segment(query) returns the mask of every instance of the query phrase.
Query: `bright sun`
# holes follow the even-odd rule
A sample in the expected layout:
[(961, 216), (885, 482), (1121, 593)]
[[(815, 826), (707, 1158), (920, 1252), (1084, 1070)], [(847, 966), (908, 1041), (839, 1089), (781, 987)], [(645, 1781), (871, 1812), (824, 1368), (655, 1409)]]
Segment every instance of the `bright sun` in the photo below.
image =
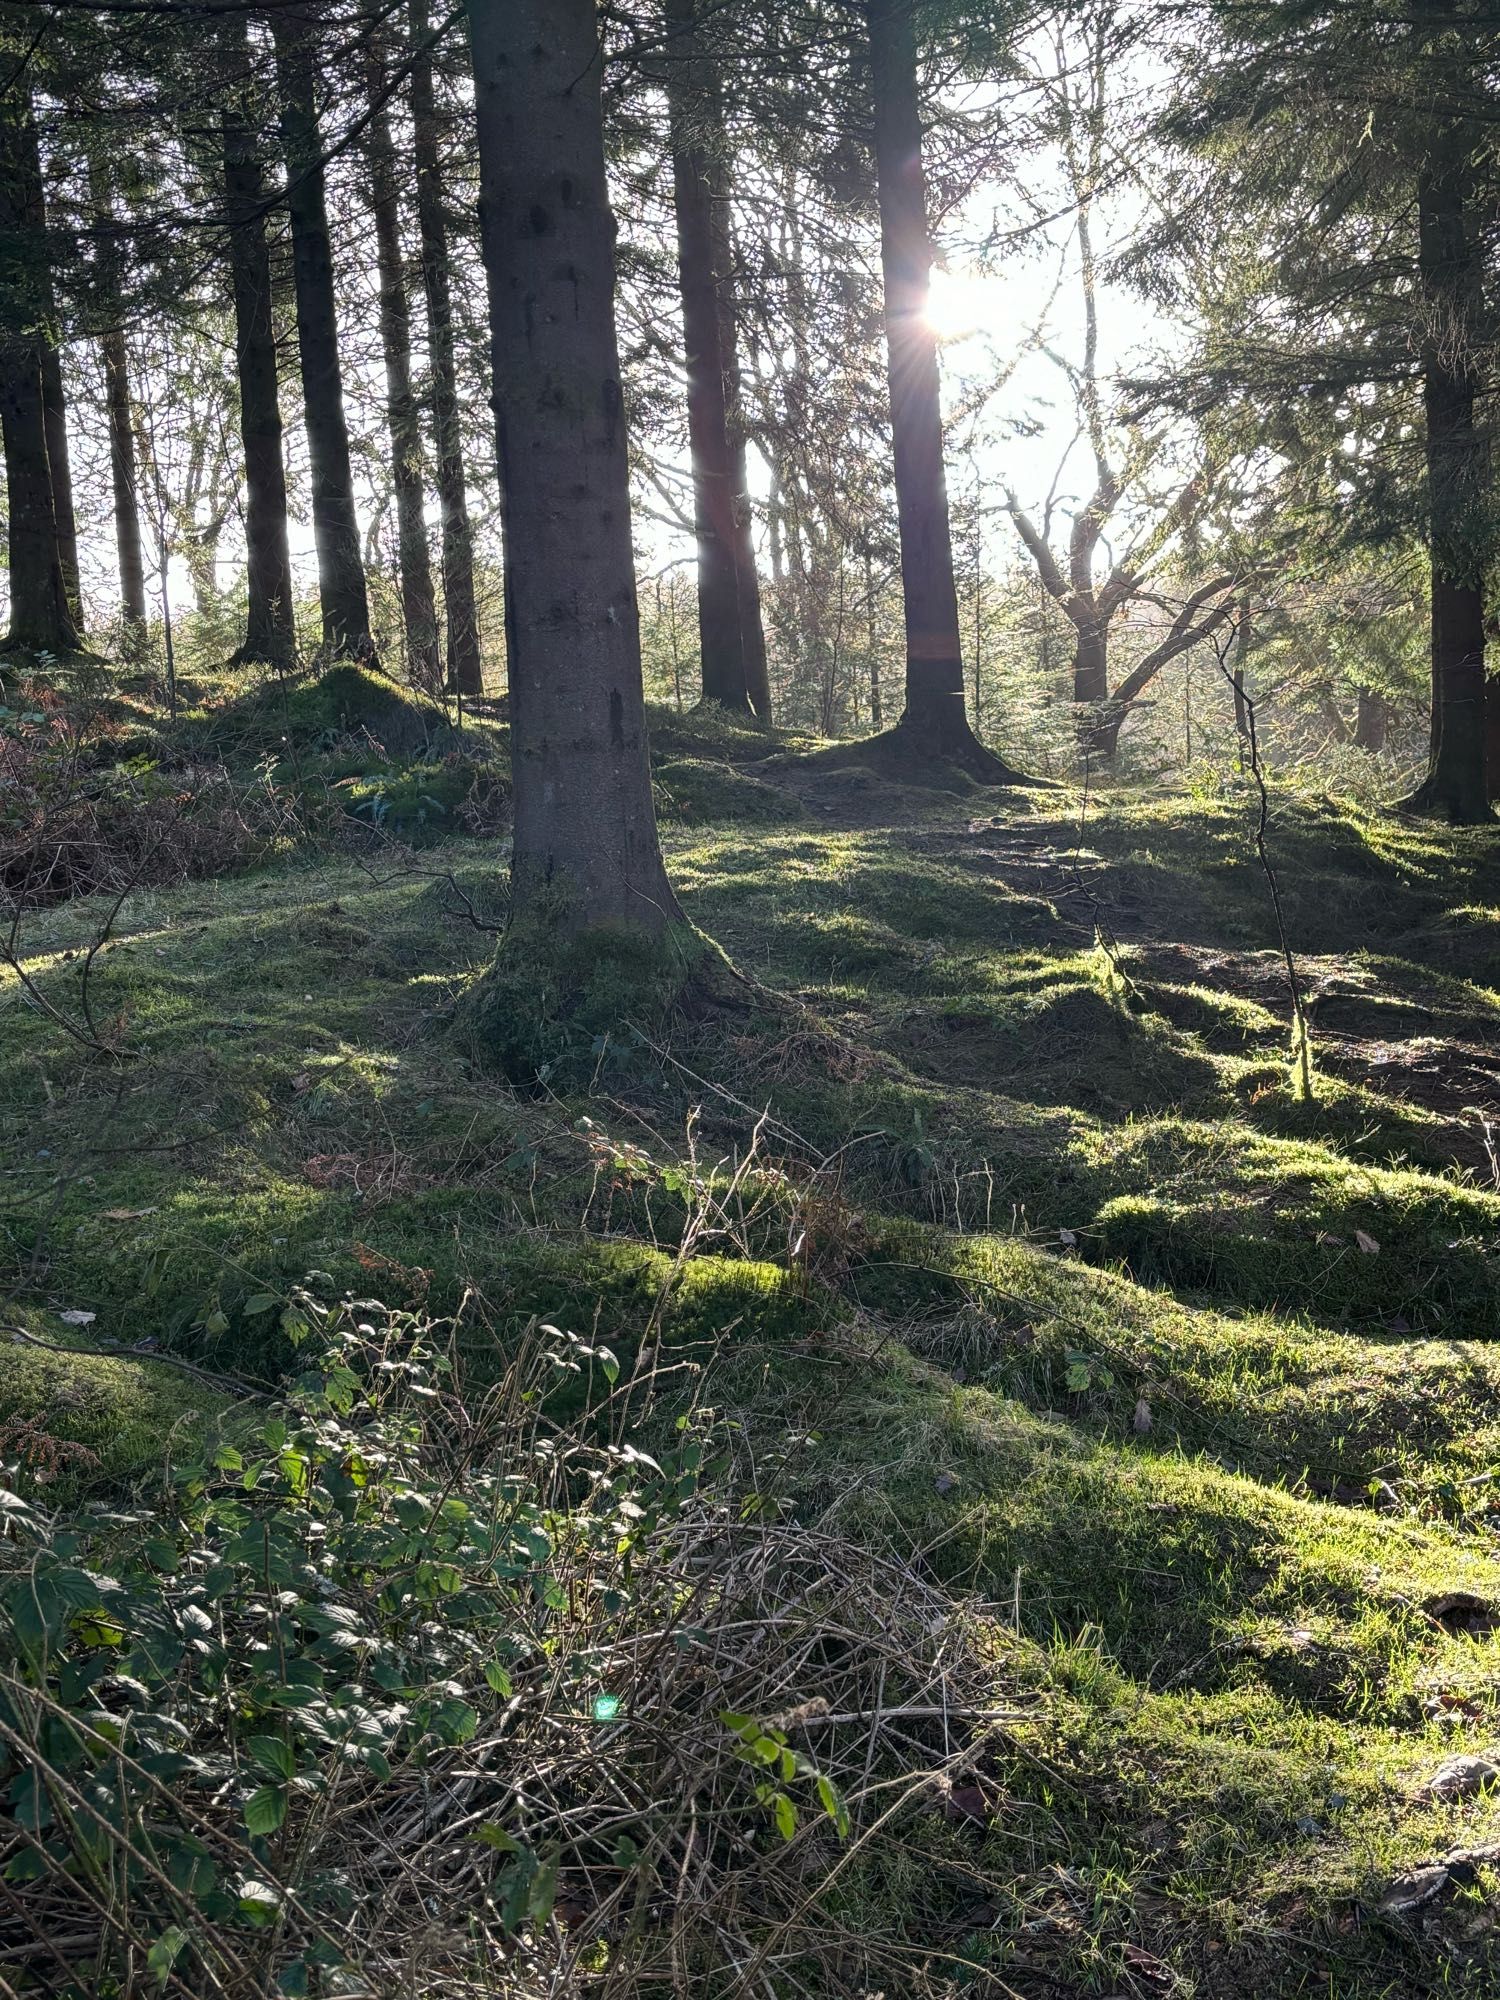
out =
[(931, 273), (930, 288), (926, 318), (940, 342), (960, 341), (978, 331), (984, 324), (989, 303), (987, 281), (980, 275), (934, 267)]

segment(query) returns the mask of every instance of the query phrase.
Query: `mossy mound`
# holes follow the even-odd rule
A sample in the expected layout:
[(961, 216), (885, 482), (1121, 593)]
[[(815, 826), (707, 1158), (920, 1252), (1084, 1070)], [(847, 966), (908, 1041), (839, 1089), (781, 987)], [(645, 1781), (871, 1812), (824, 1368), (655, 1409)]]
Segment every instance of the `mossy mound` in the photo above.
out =
[(574, 1087), (639, 1066), (642, 1056), (656, 1067), (654, 1045), (680, 1021), (718, 1012), (750, 1010), (752, 988), (736, 974), (719, 947), (687, 923), (677, 921), (658, 933), (621, 924), (565, 929), (548, 908), (513, 920), (493, 963), (460, 1001), (454, 1031), (479, 1062), (497, 1068), (519, 1087)]
[(758, 777), (704, 758), (678, 757), (659, 762), (654, 771), (658, 819), (692, 825), (727, 821), (776, 824), (803, 818), (803, 809), (796, 797)]
[(15, 1465), (19, 1484), (57, 1504), (98, 1491), (117, 1490), (140, 1472), (171, 1457), (188, 1458), (206, 1429), (230, 1411), (232, 1398), (164, 1361), (89, 1351), (61, 1352), (20, 1341), (6, 1348), (0, 1375), (0, 1461)]
[(376, 670), (346, 662), (330, 667), (317, 680), (294, 689), (285, 705), (291, 726), (306, 735), (366, 732), (390, 752), (406, 755), (434, 746), (445, 747), (455, 732), (440, 704)]

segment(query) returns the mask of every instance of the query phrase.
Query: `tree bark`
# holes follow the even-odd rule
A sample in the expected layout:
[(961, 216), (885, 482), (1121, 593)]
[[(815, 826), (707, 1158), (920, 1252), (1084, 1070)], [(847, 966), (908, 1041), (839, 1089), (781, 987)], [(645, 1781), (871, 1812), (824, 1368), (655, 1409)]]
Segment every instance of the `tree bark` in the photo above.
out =
[(81, 634), (84, 628), (75, 513), (67, 430), (66, 399), (59, 352), (55, 343), (56, 301), (52, 272), (45, 191), (37, 129), (28, 98), (18, 100), (20, 115), (16, 129), (17, 147), (16, 160), (27, 217), (26, 228), (35, 256), (38, 350), (47, 447), (59, 554), (75, 628)]
[(410, 0), (410, 27), (413, 52), (410, 86), (422, 273), (427, 313), (436, 480), (441, 519), (441, 566), (446, 627), (446, 664), (449, 685), (462, 694), (481, 695), (484, 688), (474, 580), (472, 534), (468, 513), (449, 270), (440, 140), (433, 80), (427, 0)]
[(1016, 775), (975, 737), (966, 715), (959, 617), (946, 489), (937, 341), (927, 313), (932, 255), (927, 216), (912, 0), (868, 0), (867, 12), (872, 81), (891, 426), (906, 628), (906, 705), (896, 733), (913, 759), (950, 758), (983, 782), (1016, 782)]
[(1366, 687), (1359, 687), (1356, 698), (1356, 719), (1353, 739), (1356, 747), (1372, 755), (1378, 754), (1384, 749), (1387, 729), (1387, 712), (1385, 700), (1381, 694)]
[(720, 82), (695, 26), (695, 0), (667, 0), (665, 60), (687, 384), (687, 409), (697, 551), (699, 631), (703, 699), (770, 719), (764, 635), (753, 546), (743, 435), (737, 437), (739, 376), (731, 284), (732, 258), (726, 140)]
[(10, 608), (9, 646), (58, 654), (78, 650), (82, 640), (76, 602), (76, 544), (71, 589), (65, 555), (72, 525), (58, 522), (58, 483), (49, 452), (49, 414), (45, 386), (51, 283), (35, 128), (25, 84), (14, 81), (0, 93), (0, 414), (7, 478)]
[(366, 586), (352, 478), (339, 355), (335, 287), (315, 86), (318, 6), (290, 4), (268, 10), (275, 48), (287, 174), (286, 196), (291, 225), (299, 355), (311, 477), (314, 538), (317, 555), (324, 644), (329, 654), (374, 659)]
[(97, 245), (96, 285), (101, 315), (107, 323), (100, 340), (104, 378), (122, 621), (122, 649), (129, 657), (142, 651), (147, 619), (134, 419), (123, 307), (123, 255), (116, 222), (110, 171), (104, 155), (96, 150), (89, 155), (89, 187)]
[(1183, 602), (1165, 639), (1149, 652), (1129, 671), (1111, 695), (1085, 740), (1085, 748), (1094, 754), (1113, 759), (1124, 721), (1145, 690), (1167, 664), (1211, 636), (1235, 613), (1235, 598), (1230, 594), (1235, 580), (1231, 574), (1220, 574), (1199, 585)]
[(396, 159), (385, 102), (388, 79), (374, 25), (367, 46), (367, 82), (371, 113), (366, 135), (366, 152), (370, 173), (369, 197), (375, 227), (379, 296), (379, 318), (387, 391), (387, 413), (392, 445), (392, 478), (396, 504), (399, 575), (409, 677), (418, 685), (434, 691), (440, 683), (438, 634), (424, 509), (422, 437), (411, 377), (410, 318), (401, 245)]
[[(263, 167), (257, 137), (236, 94), (227, 94), (221, 124), (225, 211), (234, 310), (241, 435), (246, 475), (244, 528), (247, 550), (247, 617), (245, 641), (236, 658), (286, 667), (296, 659), (296, 636), (276, 344), (273, 324), (271, 271), (265, 224)], [(238, 46), (229, 50), (230, 61), (248, 61), (243, 15), (237, 25)]]
[[(1109, 697), (1108, 674), (1108, 628), (1102, 621), (1092, 619), (1077, 627), (1073, 673), (1073, 699), (1075, 704), (1096, 709), (1107, 703)], [(1081, 725), (1086, 732), (1087, 722)]]
[(76, 523), (68, 441), (66, 403), (59, 350), (50, 338), (43, 336), (39, 349), (44, 416), (60, 562), (74, 623), (81, 636), (84, 628)]
[(512, 923), (545, 923), (550, 936), (606, 931), (649, 942), (685, 925), (665, 874), (656, 832), (647, 752), (624, 415), (614, 314), (614, 230), (605, 177), (596, 0), (469, 0), (479, 152), (481, 230), (490, 304), (497, 450), (504, 536), (515, 814)]
[(1481, 252), (1471, 211), (1471, 168), (1458, 134), (1442, 131), (1418, 187), (1418, 260), (1424, 319), (1421, 354), (1429, 515), (1432, 699), (1429, 774), (1407, 804), (1414, 809), (1441, 813), (1454, 823), (1473, 824), (1489, 818), (1485, 744), (1484, 522), (1489, 456), (1474, 419), (1480, 364)]
[(127, 346), (123, 329), (115, 328), (104, 334), (101, 343), (105, 377), (115, 529), (120, 583), (124, 646), (127, 653), (140, 650), (147, 624), (145, 581), (134, 427)]

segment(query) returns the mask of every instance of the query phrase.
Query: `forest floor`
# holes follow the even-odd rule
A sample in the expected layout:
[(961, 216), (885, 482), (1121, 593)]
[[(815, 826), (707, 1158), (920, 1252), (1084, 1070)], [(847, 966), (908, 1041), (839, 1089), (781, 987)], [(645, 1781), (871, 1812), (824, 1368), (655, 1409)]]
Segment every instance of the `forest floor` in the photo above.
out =
[[(314, 687), (294, 712), (234, 688), (212, 690), (176, 725), (112, 710), (113, 755), (275, 760), (279, 783), (320, 772), (346, 817), (247, 869), (131, 892), (88, 979), (92, 1012), (132, 1055), (105, 1063), (0, 984), (0, 1228), (12, 1339), (0, 1377), (0, 1453), (52, 1468), (51, 1500), (122, 1491), (206, 1423), (233, 1422), (233, 1397), (163, 1358), (272, 1383), (288, 1359), (258, 1302), (319, 1268), (343, 1283), (444, 1313), (471, 1287), (502, 1345), (536, 1316), (631, 1351), (648, 1330), (703, 1363), (786, 1515), (913, 1567), (971, 1620), (1000, 1718), (914, 1723), (888, 1753), (947, 1773), (876, 1867), (843, 1875), (840, 1920), (879, 1928), (968, 1993), (1399, 1996), (1496, 1990), (1500, 1792), (1427, 1793), (1443, 1760), (1500, 1746), (1500, 885), (1496, 841), (1277, 788), (1268, 833), (1315, 1044), (1313, 1100), (1293, 1090), (1288, 995), (1247, 782), (1231, 775), (1191, 791), (904, 789), (716, 719), (657, 717), (654, 745), (667, 860), (687, 912), (749, 974), (801, 1003), (805, 1030), (686, 1024), (648, 1046), (627, 1034), (525, 1092), (498, 1083), (448, 1029), (455, 998), (490, 955), (505, 899), (500, 724), (482, 719), (436, 751), (404, 708), (354, 719)], [(27, 916), (20, 949), (37, 989), (71, 1017), (104, 902), (84, 895)], [(786, 1198), (746, 1210), (714, 1194), (749, 1149)]]

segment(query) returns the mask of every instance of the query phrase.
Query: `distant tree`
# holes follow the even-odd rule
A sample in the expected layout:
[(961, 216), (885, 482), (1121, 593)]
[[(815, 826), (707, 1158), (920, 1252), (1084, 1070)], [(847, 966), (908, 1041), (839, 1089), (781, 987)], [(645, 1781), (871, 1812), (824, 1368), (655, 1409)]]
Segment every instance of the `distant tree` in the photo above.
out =
[[(1093, 488), (1074, 512), (1062, 554), (1052, 547), (1052, 501), (1038, 520), (1008, 490), (1006, 504), (1044, 588), (1060, 606), (1074, 630), (1073, 692), (1080, 744), (1088, 754), (1113, 758), (1124, 721), (1163, 668), (1230, 622), (1243, 581), (1238, 562), (1212, 562), (1178, 589), (1169, 605), (1160, 593), (1159, 572), (1196, 536), (1220, 483), (1212, 466), (1200, 463), (1167, 498), (1152, 493), (1153, 479), (1170, 443), (1169, 424), (1152, 433), (1138, 414), (1122, 426), (1109, 407), (1100, 364), (1100, 275), (1095, 233), (1095, 205), (1116, 155), (1110, 116), (1110, 84), (1123, 45), (1118, 9), (1109, 1), (1088, 8), (1076, 24), (1057, 23), (1043, 86), (1049, 138), (1057, 144), (1073, 222), (1082, 336), (1076, 359), (1055, 352), (1077, 406), (1078, 437), (1092, 456)], [(1116, 625), (1143, 599), (1157, 602), (1170, 612), (1166, 631), (1112, 688), (1109, 643)], [(1122, 517), (1130, 522), (1124, 540), (1100, 574), (1100, 558)]]
[(906, 623), (906, 707), (890, 740), (903, 760), (918, 763), (939, 759), (956, 762), (982, 783), (1011, 784), (1024, 781), (975, 736), (966, 712), (962, 650), (946, 485), (937, 338), (928, 313), (932, 247), (927, 213), (913, 0), (869, 0), (867, 12), (887, 348), (890, 419)]
[(381, 26), (372, 20), (367, 28), (365, 53), (368, 111), (364, 150), (369, 171), (368, 195), (375, 231), (380, 331), (387, 391), (386, 403), (397, 519), (398, 565), (408, 673), (416, 684), (432, 689), (439, 684), (439, 646), (425, 518), (422, 437), (418, 409), (412, 386), (410, 318), (402, 243), (397, 158), (386, 105), (389, 89)]
[(1233, 215), (1237, 228), (1221, 254), (1219, 307), (1198, 364), (1183, 371), (1179, 387), (1218, 427), (1237, 426), (1268, 442), (1320, 498), (1299, 525), (1336, 546), (1396, 546), (1420, 532), (1430, 563), (1431, 724), (1427, 776), (1408, 804), (1464, 823), (1487, 818), (1484, 594), (1497, 554), (1497, 519), (1480, 398), (1493, 372), (1494, 347), (1484, 302), (1484, 258), (1500, 199), (1493, 149), (1495, 68), (1500, 38), (1491, 10), (1477, 0), (1419, 0), (1394, 11), (1381, 0), (1291, 0), (1291, 4), (1206, 0), (1174, 42), (1182, 86), (1166, 129), (1191, 155), (1166, 228), (1147, 243), (1142, 263), (1169, 272), (1173, 239), (1200, 242)]
[(751, 516), (732, 280), (734, 253), (731, 235), (728, 142), (715, 54), (696, 18), (696, 0), (667, 0), (665, 61), (682, 315), (686, 355), (688, 423), (698, 561), (698, 607), (703, 698), (733, 709), (752, 710), (764, 721), (770, 721), (770, 692)]
[(436, 484), (441, 512), (441, 564), (446, 634), (446, 667), (450, 686), (464, 694), (481, 695), (484, 685), (475, 588), (473, 535), (468, 508), (440, 130), (433, 76), (433, 37), (425, 0), (411, 0), (409, 16), (411, 47), (410, 92), (423, 289), (426, 303)]

